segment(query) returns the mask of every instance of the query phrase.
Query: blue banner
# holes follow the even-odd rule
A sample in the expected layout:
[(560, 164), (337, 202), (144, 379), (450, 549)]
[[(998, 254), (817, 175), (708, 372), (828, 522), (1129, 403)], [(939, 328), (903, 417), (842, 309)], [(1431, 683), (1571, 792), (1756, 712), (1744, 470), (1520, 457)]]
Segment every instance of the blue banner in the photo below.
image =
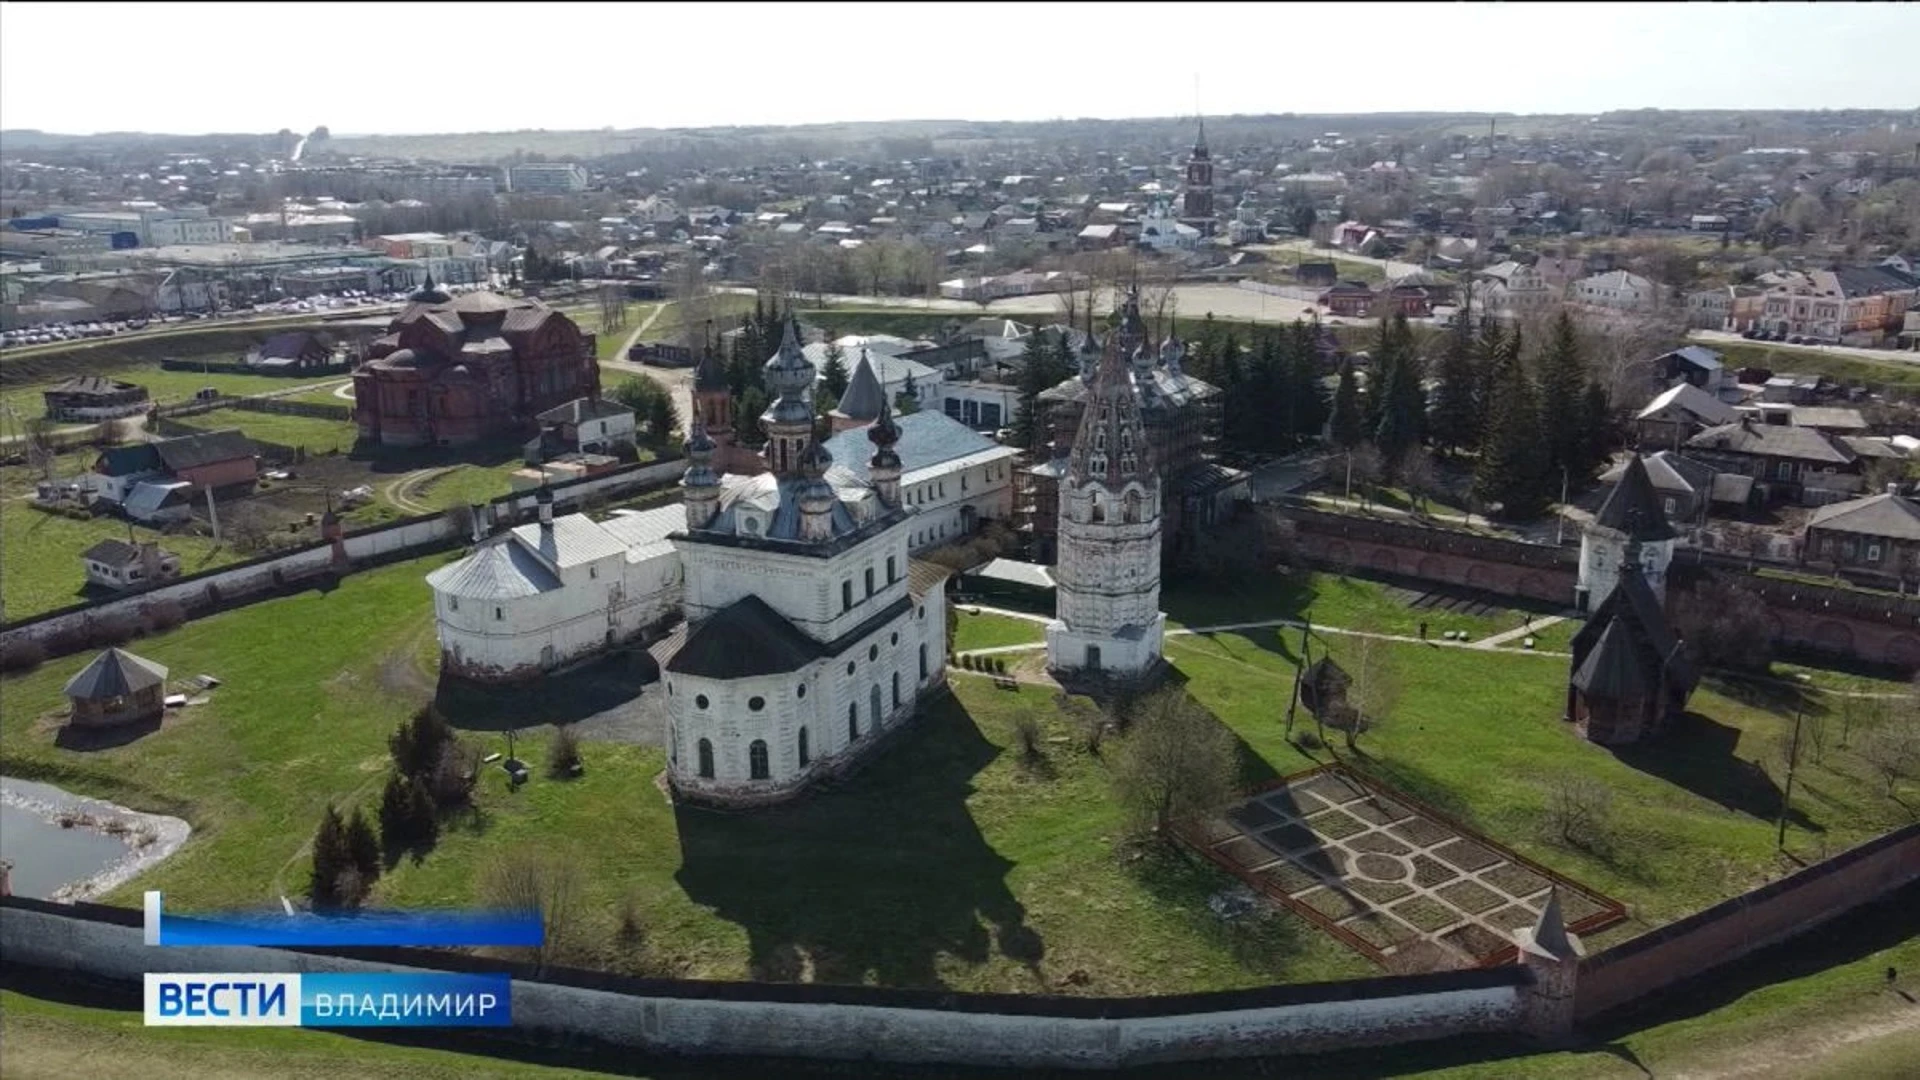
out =
[(300, 1026), (310, 1027), (382, 1026), (387, 1027), (502, 1027), (511, 1025), (510, 978), (507, 974), (374, 974), (308, 973), (300, 976)]
[(538, 946), (544, 942), (544, 923), (538, 911), (360, 911), (336, 914), (263, 912), (242, 912), (195, 916), (166, 915), (160, 892), (148, 892), (145, 897), (145, 940), (152, 946), (368, 947), (379, 946), (423, 947)]

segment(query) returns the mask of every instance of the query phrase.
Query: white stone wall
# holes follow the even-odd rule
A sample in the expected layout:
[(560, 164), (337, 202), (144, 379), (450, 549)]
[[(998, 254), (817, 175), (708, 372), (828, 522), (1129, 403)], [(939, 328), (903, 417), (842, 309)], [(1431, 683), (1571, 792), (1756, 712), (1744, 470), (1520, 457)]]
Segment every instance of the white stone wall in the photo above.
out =
[(1091, 483), (1063, 491), (1056, 563), (1056, 620), (1047, 627), (1048, 666), (1062, 671), (1092, 667), (1090, 646), (1097, 648), (1099, 668), (1133, 675), (1149, 668), (1160, 659), (1165, 618), (1159, 611), (1160, 540), (1161, 520), (1157, 490), (1133, 482), (1118, 492), (1108, 492), (1103, 485)]
[(991, 520), (1006, 522), (1012, 517), (1012, 477), (1014, 452), (1009, 447), (1004, 458), (982, 462), (943, 475), (936, 470), (921, 470), (903, 477), (901, 488), (902, 503), (913, 515), (907, 544), (915, 553), (958, 541), (971, 534), (966, 525), (964, 509), (971, 508), (976, 523)]
[[(1495, 985), (1395, 992), (1392, 980), (1355, 997), (1344, 987), (1322, 999), (1260, 1006), (1226, 997), (1211, 1011), (1102, 1017), (971, 1011), (894, 1004), (764, 1000), (718, 996), (647, 996), (517, 979), (512, 983), (513, 1028), (530, 1038), (559, 1033), (653, 1053), (747, 1055), (835, 1060), (1038, 1068), (1120, 1069), (1127, 1066), (1321, 1051), (1515, 1030), (1522, 1021), (1526, 977), (1517, 971)], [(8, 907), (0, 909), (0, 949), (11, 962), (133, 983), (159, 966), (174, 972), (412, 972), (420, 968), (254, 947), (172, 948), (159, 960), (137, 926), (120, 926)]]
[[(909, 516), (881, 533), (828, 559), (686, 539), (673, 540), (685, 571), (685, 602), (688, 621), (698, 621), (749, 595), (756, 596), (818, 641), (832, 641), (851, 632), (874, 614), (907, 594)], [(866, 588), (869, 570), (875, 587), (870, 595)], [(888, 559), (892, 559), (893, 579), (888, 581)]]
[(645, 560), (629, 561), (619, 554), (593, 561), (597, 576), (589, 576), (587, 565), (571, 568), (566, 588), (529, 596), (492, 600), (435, 593), (434, 604), (440, 644), (450, 668), (470, 676), (503, 677), (564, 665), (633, 637), (672, 614), (681, 599), (678, 555), (668, 550)]

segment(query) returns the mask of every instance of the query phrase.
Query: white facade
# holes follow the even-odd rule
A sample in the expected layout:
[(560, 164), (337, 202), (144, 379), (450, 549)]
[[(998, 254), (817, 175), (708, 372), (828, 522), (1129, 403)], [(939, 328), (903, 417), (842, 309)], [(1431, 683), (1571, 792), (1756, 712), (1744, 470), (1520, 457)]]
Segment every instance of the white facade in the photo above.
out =
[[(1046, 628), (1048, 664), (1051, 670), (1138, 677), (1158, 666), (1162, 655), (1165, 615), (1158, 609), (1161, 559), (1161, 494), (1125, 357), (1120, 357), (1120, 340), (1145, 340), (1144, 327), (1130, 333), (1112, 333), (1094, 378), (1061, 486), (1056, 566), (1056, 617)], [(1136, 302), (1128, 301), (1124, 319), (1139, 324)]]
[(679, 525), (683, 512), (675, 505), (617, 517), (598, 524), (582, 513), (521, 526), (479, 545), (472, 554), (430, 574), (444, 669), (468, 679), (497, 682), (528, 678), (580, 660), (636, 636), (672, 615), (679, 599), (681, 566), (666, 536)]
[[(1622, 567), (1630, 546), (1622, 539), (1604, 536), (1588, 529), (1582, 535), (1577, 590), (1586, 597), (1585, 611), (1595, 611), (1618, 584)], [(1667, 569), (1672, 559), (1676, 541), (1643, 542), (1637, 546), (1642, 575), (1656, 597), (1664, 599)]]
[(910, 550), (919, 552), (971, 536), (983, 521), (1010, 522), (1012, 514), (1012, 474), (1017, 451), (1010, 447), (1001, 446), (970, 456), (902, 475), (901, 500), (913, 513), (909, 542)]
[(1643, 460), (1633, 456), (1594, 516), (1583, 528), (1575, 603), (1587, 612), (1597, 611), (1618, 584), (1623, 566), (1629, 560), (1636, 562), (1653, 595), (1664, 603), (1666, 574), (1679, 538), (1669, 521)]
[(1642, 276), (1623, 271), (1614, 271), (1579, 279), (1569, 286), (1568, 299), (1579, 304), (1625, 311), (1645, 311), (1654, 309), (1659, 303), (1660, 293), (1654, 282)]
[(192, 245), (221, 244), (231, 240), (231, 224), (224, 218), (169, 217), (147, 221), (144, 242), (147, 246)]
[(946, 622), (941, 570), (909, 563), (909, 542), (918, 515), (902, 503), (901, 431), (884, 400), (876, 420), (858, 433), (873, 447), (864, 477), (846, 469), (815, 435), (811, 390), (816, 378), (790, 317), (778, 352), (765, 365), (767, 384), (777, 397), (761, 417), (769, 472), (754, 476), (721, 476), (713, 469), (717, 447), (697, 421), (687, 445), (685, 530), (671, 537), (685, 571), (685, 626), (658, 649), (667, 693), (669, 775), (677, 794), (697, 800), (739, 806), (778, 801), (848, 764), (914, 713), (921, 695), (944, 684)]
[(574, 163), (545, 162), (514, 165), (508, 169), (509, 190), (518, 193), (562, 194), (583, 191), (587, 187), (589, 176), (584, 167)]
[(1019, 402), (1019, 388), (1010, 384), (973, 381), (945, 382), (941, 388), (942, 395), (940, 405), (946, 415), (976, 430), (996, 431), (1013, 423)]

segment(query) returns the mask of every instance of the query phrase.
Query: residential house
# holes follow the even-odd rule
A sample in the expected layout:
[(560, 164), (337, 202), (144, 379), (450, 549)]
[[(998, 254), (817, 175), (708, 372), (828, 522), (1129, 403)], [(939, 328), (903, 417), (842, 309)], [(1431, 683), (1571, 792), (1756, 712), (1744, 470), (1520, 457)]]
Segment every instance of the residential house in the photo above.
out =
[[(1736, 508), (1745, 506), (1752, 490), (1752, 477), (1718, 472), (1706, 464), (1688, 459), (1669, 449), (1641, 456), (1649, 481), (1666, 519), (1683, 530), (1699, 526), (1713, 506)], [(1600, 475), (1599, 482), (1603, 489), (1610, 489), (1620, 481), (1628, 464), (1623, 462)]]
[(1916, 303), (1906, 311), (1900, 336), (1902, 347), (1920, 351), (1920, 303)]
[(273, 335), (245, 355), (244, 364), (269, 373), (297, 372), (327, 366), (334, 357), (333, 349), (316, 334), (310, 331), (289, 331)]
[(1904, 312), (1920, 297), (1920, 280), (1889, 265), (1790, 272), (1768, 290), (1761, 324), (1763, 328), (1788, 335), (1849, 344), (1875, 344), (1901, 329)]
[(177, 554), (162, 549), (154, 542), (132, 543), (115, 539), (106, 539), (94, 545), (81, 554), (87, 584), (117, 591), (139, 588), (179, 576), (182, 561)]
[(152, 404), (148, 390), (142, 386), (98, 376), (89, 375), (71, 378), (42, 391), (46, 417), (55, 421), (74, 422), (96, 422), (145, 414)]
[(1920, 578), (1920, 504), (1891, 491), (1823, 506), (1814, 512), (1805, 529), (1802, 556), (1804, 562), (1833, 568), (1836, 572), (1869, 576), (1902, 586), (1909, 581)]
[(136, 485), (159, 482), (181, 484), (197, 492), (208, 488), (219, 490), (253, 485), (259, 477), (254, 444), (238, 428), (111, 448), (102, 452), (96, 460), (90, 479), (95, 495), (117, 505), (126, 504)]
[(1689, 382), (1682, 381), (1672, 386), (1658, 395), (1634, 417), (1636, 444), (1643, 447), (1676, 447), (1704, 429), (1735, 422), (1739, 415), (1733, 407)]
[(1651, 311), (1660, 305), (1661, 290), (1650, 279), (1621, 269), (1579, 279), (1570, 284), (1567, 296), (1570, 302), (1613, 310), (1642, 312)]
[(1552, 299), (1553, 290), (1534, 268), (1512, 260), (1508, 260), (1480, 270), (1476, 276), (1482, 287), (1479, 297), (1484, 310), (1505, 314), (1513, 314), (1537, 307)]
[(1363, 282), (1347, 281), (1338, 284), (1320, 294), (1317, 302), (1326, 307), (1333, 316), (1364, 317), (1370, 314), (1378, 295)]
[(1758, 285), (1727, 285), (1690, 293), (1686, 301), (1687, 319), (1690, 328), (1743, 333), (1760, 325), (1765, 310), (1766, 290)]
[(537, 414), (536, 419), (541, 427), (541, 435), (534, 440), (540, 447), (542, 460), (565, 453), (590, 453), (615, 454), (635, 444), (636, 420), (632, 410), (611, 400), (598, 397), (581, 397)]
[(1766, 424), (1747, 419), (1710, 428), (1685, 441), (1686, 456), (1719, 469), (1752, 477), (1766, 501), (1793, 500), (1810, 506), (1837, 501), (1859, 492), (1862, 484), (1860, 455), (1838, 439), (1811, 428)]
[(1076, 238), (1079, 246), (1085, 250), (1109, 248), (1119, 245), (1125, 238), (1120, 226), (1116, 224), (1090, 224), (1082, 228)]
[(1744, 397), (1736, 373), (1726, 367), (1721, 353), (1701, 346), (1688, 345), (1657, 357), (1652, 362), (1656, 377), (1663, 386), (1677, 382), (1685, 382), (1728, 404), (1736, 403)]

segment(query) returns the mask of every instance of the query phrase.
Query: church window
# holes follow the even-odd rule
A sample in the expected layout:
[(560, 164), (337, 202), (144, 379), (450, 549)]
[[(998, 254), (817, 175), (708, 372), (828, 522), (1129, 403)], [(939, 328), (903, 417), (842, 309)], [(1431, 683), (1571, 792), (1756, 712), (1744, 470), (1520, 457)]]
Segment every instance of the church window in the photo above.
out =
[(1141, 519), (1141, 500), (1138, 492), (1129, 492), (1125, 498), (1123, 509), (1123, 520), (1127, 523), (1138, 523)]
[(496, 606), (495, 611), (495, 617), (496, 621), (501, 621), (504, 617), (502, 607)]
[(898, 646), (899, 637), (898, 632), (893, 632), (890, 637), (890, 645), (894, 646)]
[(850, 742), (858, 739), (860, 734), (859, 730), (856, 704), (850, 703), (848, 707), (848, 737)]
[(864, 576), (865, 592), (867, 597), (871, 597), (874, 593), (875, 589), (875, 581), (874, 570), (871, 566), (864, 569)]
[(1088, 466), (1089, 472), (1096, 473), (1105, 473), (1107, 466), (1105, 455), (1096, 454), (1090, 456)]
[(454, 611), (458, 611), (458, 596), (449, 596), (449, 608)]
[(709, 708), (709, 700), (707, 696), (703, 694), (698, 694), (695, 699), (696, 708), (703, 710)]
[(923, 643), (918, 646), (919, 678), (924, 681), (928, 676), (927, 652), (926, 645)]
[(1136, 461), (1133, 455), (1129, 454), (1124, 454), (1121, 460), (1121, 467), (1124, 472), (1131, 473), (1135, 471), (1136, 465)]
[(698, 741), (697, 748), (698, 761), (697, 765), (699, 778), (711, 779), (715, 776), (713, 747), (709, 739), (703, 738)]
[(897, 566), (896, 557), (890, 555), (887, 559), (887, 582), (891, 585), (897, 578)]
[(919, 619), (924, 621), (925, 617), (925, 608), (923, 606), (917, 609), (917, 616)]
[(842, 607), (843, 613), (850, 610), (853, 604), (852, 591), (852, 584), (851, 580), (842, 581)]
[(870, 645), (869, 652), (869, 658), (870, 662), (877, 661), (878, 651), (878, 647), (876, 643), (875, 645)]
[(901, 703), (900, 687), (899, 682), (899, 676), (896, 671), (891, 677), (892, 702), (894, 707), (899, 707)]
[(589, 572), (590, 580), (597, 580), (597, 567), (590, 567)]
[(750, 698), (748, 702), (748, 709), (753, 712), (758, 712), (764, 709), (765, 701), (763, 697), (757, 695)]
[(1096, 523), (1105, 522), (1105, 507), (1096, 495), (1090, 501), (1090, 505), (1091, 521)]
[(797, 732), (797, 754), (799, 763), (803, 768), (810, 763), (810, 752), (808, 730), (803, 726)]
[(846, 666), (846, 674), (851, 677), (855, 672), (855, 664), (853, 661), (849, 661)]
[(770, 765), (767, 745), (764, 740), (755, 740), (750, 744), (749, 751), (750, 778), (754, 780), (765, 780), (770, 778)]
[(796, 697), (803, 700), (806, 696), (807, 690), (806, 684), (802, 683), (797, 685), (796, 690)]

